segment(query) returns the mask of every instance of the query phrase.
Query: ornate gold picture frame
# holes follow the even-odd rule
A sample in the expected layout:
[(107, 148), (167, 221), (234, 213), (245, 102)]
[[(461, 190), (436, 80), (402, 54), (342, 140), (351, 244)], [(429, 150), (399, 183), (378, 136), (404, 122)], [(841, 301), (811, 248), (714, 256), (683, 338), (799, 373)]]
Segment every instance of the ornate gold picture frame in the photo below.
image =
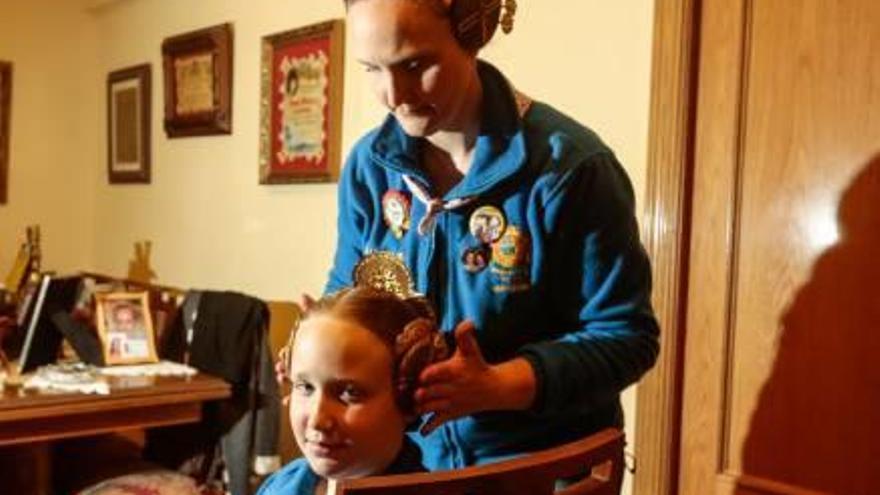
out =
[(274, 184), (333, 181), (337, 179), (340, 159), (341, 117), (343, 86), (344, 37), (342, 20), (333, 20), (263, 37), (262, 45), (260, 152), (260, 184)]
[(105, 365), (119, 364), (150, 363), (158, 361), (155, 344), (155, 334), (151, 316), (147, 292), (118, 292), (114, 293), (95, 293), (96, 324), (101, 342)]

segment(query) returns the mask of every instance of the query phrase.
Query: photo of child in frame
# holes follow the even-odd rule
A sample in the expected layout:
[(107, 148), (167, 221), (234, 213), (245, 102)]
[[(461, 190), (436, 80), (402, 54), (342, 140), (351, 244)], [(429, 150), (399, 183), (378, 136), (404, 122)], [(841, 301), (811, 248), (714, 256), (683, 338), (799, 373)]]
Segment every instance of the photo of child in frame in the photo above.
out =
[(96, 315), (98, 331), (102, 345), (105, 363), (109, 365), (114, 364), (146, 363), (158, 361), (154, 340), (154, 331), (150, 314), (147, 293), (118, 293), (96, 294)]

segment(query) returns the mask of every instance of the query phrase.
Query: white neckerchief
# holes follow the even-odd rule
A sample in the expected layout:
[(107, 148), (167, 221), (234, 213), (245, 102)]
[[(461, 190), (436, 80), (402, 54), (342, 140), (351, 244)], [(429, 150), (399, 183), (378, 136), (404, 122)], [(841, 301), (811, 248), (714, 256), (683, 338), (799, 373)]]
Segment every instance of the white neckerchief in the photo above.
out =
[[(415, 197), (419, 199), (426, 207), (426, 213), (417, 226), (418, 233), (423, 236), (433, 227), (437, 215), (443, 211), (450, 211), (468, 204), (472, 202), (476, 197), (472, 196), (445, 201), (439, 198), (432, 198), (429, 194), (427, 190), (411, 177), (404, 174), (402, 178)], [(523, 118), (530, 108), (532, 103), (532, 99), (526, 95), (513, 89), (513, 94), (516, 104), (518, 112), (520, 118)]]
[(474, 196), (453, 199), (448, 201), (445, 201), (439, 198), (433, 198), (429, 195), (428, 191), (415, 180), (407, 175), (403, 175), (402, 178), (415, 197), (421, 201), (426, 206), (426, 210), (425, 214), (417, 226), (417, 232), (423, 236), (427, 234), (433, 226), (437, 215), (444, 211), (450, 211), (468, 204), (474, 200)]

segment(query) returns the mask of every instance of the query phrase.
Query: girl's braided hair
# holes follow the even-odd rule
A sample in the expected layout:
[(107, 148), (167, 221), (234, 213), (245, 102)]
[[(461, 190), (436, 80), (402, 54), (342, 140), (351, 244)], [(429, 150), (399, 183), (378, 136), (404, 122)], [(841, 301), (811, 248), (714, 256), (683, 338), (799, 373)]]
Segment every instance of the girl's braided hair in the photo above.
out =
[[(429, 365), (445, 358), (448, 354), (448, 347), (436, 324), (436, 317), (429, 303), (422, 297), (410, 297), (402, 298), (390, 292), (370, 287), (363, 286), (345, 289), (322, 298), (306, 311), (300, 322), (312, 317), (324, 315), (354, 322), (376, 335), (388, 347), (392, 357), (392, 375), (397, 403), (403, 413), (411, 415), (414, 411), (414, 394), (421, 371)], [(290, 370), (290, 357), (297, 329), (293, 328), (285, 348), (280, 353)]]

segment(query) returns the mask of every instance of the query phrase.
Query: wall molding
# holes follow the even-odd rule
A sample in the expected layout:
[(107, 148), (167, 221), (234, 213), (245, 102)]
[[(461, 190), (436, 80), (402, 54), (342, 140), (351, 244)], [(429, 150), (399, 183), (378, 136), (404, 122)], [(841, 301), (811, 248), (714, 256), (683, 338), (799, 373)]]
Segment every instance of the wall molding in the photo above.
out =
[(653, 301), (660, 328), (661, 352), (655, 367), (640, 382), (637, 397), (635, 456), (637, 461), (633, 489), (633, 495), (674, 495), (677, 491), (681, 418), (682, 367), (687, 285), (687, 269), (690, 215), (690, 185), (693, 166), (693, 131), (695, 115), (699, 9), (699, 0), (656, 0), (653, 44), (646, 206), (644, 232), (645, 243), (652, 260), (654, 283)]

